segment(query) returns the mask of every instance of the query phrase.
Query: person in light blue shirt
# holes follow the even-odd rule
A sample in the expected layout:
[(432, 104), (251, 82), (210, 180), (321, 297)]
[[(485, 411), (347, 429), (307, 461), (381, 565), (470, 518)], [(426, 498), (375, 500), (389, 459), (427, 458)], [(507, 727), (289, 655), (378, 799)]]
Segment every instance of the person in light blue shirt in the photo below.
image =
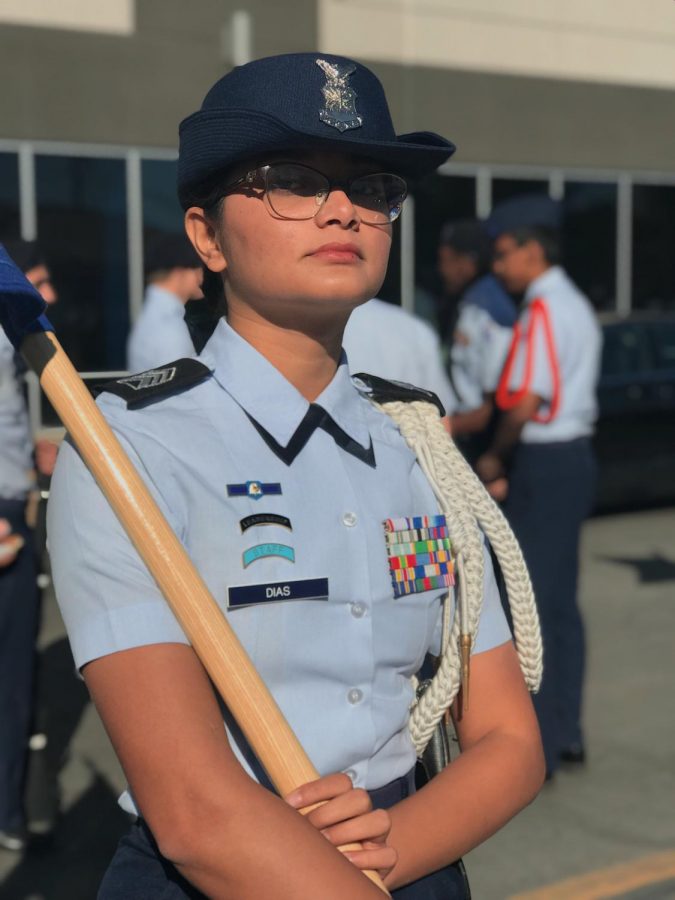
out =
[(541, 689), (535, 699), (550, 778), (561, 764), (583, 763), (585, 754), (581, 721), (585, 646), (583, 623), (577, 600), (580, 529), (589, 514), (594, 500), (595, 463), (591, 442), (597, 411), (596, 391), (601, 357), (601, 330), (590, 303), (560, 266), (559, 205), (542, 195), (515, 198), (494, 210), (492, 222), (495, 233), (494, 270), (509, 290), (524, 293), (522, 308), (495, 399), (503, 411), (492, 445), (476, 464), (486, 483), (507, 476), (509, 485), (505, 511), (523, 550), (533, 581), (541, 619), (546, 665)]
[[(466, 897), (463, 878), (451, 861), (491, 833), (534, 796), (544, 775), (536, 721), (487, 565), (485, 599), (472, 666), (471, 708), (456, 716), (465, 756), (414, 794), (411, 771), (416, 759), (408, 727), (413, 690), (410, 681), (427, 653), (440, 650), (441, 599), (453, 585), (446, 520), (418, 462), (392, 420), (371, 401), (372, 382), (352, 380), (341, 345), (350, 312), (378, 292), (384, 278), (393, 229), (407, 192), (403, 175), (433, 170), (453, 152), (450, 142), (428, 133), (395, 137), (381, 85), (367, 68), (341, 57), (302, 53), (255, 61), (224, 76), (181, 127), (179, 190), (188, 236), (224, 295), (227, 310), (200, 355), (114, 382), (99, 399), (101, 408), (322, 776), (283, 799), (274, 795), (227, 711), (220, 708), (203, 667), (75, 450), (66, 443), (59, 457), (49, 507), (49, 537), (55, 584), (76, 660), (127, 774), (129, 788), (121, 803), (140, 817), (117, 850), (97, 895), (103, 900), (220, 896), (372, 900), (382, 895), (357, 869), (375, 869), (400, 900)], [(345, 857), (334, 848), (355, 840), (363, 844)], [(433, 532), (438, 543), (433, 561), (427, 544)]]
[[(17, 852), (24, 851), (28, 840), (23, 795), (23, 785), (33, 704), (35, 645), (39, 603), (34, 532), (25, 519), (28, 496), (35, 485), (34, 445), (31, 432), (24, 388), (25, 366), (2, 329), (0, 329), (0, 521), (3, 525), (3, 548), (11, 554), (0, 562), (0, 847)], [(57, 296), (40, 248), (33, 242), (15, 240), (6, 244), (7, 252), (48, 304), (55, 303)], [(40, 472), (50, 474), (57, 449), (50, 441), (41, 440), (36, 447)], [(4, 535), (8, 527), (11, 536)]]
[(441, 232), (438, 251), (438, 270), (448, 294), (459, 297), (456, 323), (449, 351), (449, 362), (453, 385), (457, 398), (452, 418), (452, 436), (461, 436), (463, 448), (472, 459), (485, 445), (485, 434), (490, 426), (494, 411), (494, 394), (510, 343), (517, 314), (514, 300), (490, 271), (492, 243), (482, 221), (475, 219), (447, 222)]
[(350, 317), (345, 330), (343, 345), (348, 357), (350, 369), (353, 373), (364, 372), (384, 378), (409, 383), (436, 393), (447, 413), (453, 412), (457, 404), (443, 363), (440, 342), (436, 331), (423, 319), (393, 304), (374, 298), (357, 308)]
[(157, 239), (149, 248), (146, 260), (146, 276), (147, 286), (142, 310), (129, 336), (127, 350), (127, 367), (132, 372), (141, 372), (168, 361), (193, 355), (194, 351), (189, 333), (184, 321), (185, 304), (192, 300), (199, 300), (202, 296), (201, 286), (203, 274), (201, 263), (192, 246), (184, 235), (167, 235)]

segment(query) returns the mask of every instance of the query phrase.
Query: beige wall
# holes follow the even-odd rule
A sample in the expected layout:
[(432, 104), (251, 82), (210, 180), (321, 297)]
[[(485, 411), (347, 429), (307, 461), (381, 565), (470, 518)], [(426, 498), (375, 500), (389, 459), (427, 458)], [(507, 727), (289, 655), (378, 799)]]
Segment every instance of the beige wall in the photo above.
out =
[(319, 40), (321, 50), (382, 62), (466, 70), (648, 87), (675, 88), (675, 3), (671, 0), (511, 0), (507, 3), (502, 0), (319, 0)]
[(135, 26), (135, 0), (75, 0), (0, 0), (0, 23), (82, 31), (89, 31), (113, 34), (131, 34)]
[[(198, 107), (208, 87), (232, 66), (231, 54), (226, 49), (225, 31), (231, 26), (233, 12), (245, 7), (252, 17), (252, 57), (301, 50), (316, 45), (315, 0), (288, 0), (274, 4), (265, 0), (194, 0), (135, 0), (135, 29), (130, 36), (107, 33), (94, 34), (72, 29), (32, 28), (2, 23), (1, 11), (8, 0), (0, 0), (0, 83), (11, 87), (3, 92), (0, 138), (68, 141), (175, 148), (177, 141), (177, 125), (181, 118)], [(118, 0), (85, 0), (94, 8), (114, 7)], [(53, 5), (60, 12), (67, 0), (44, 0), (45, 7)]]

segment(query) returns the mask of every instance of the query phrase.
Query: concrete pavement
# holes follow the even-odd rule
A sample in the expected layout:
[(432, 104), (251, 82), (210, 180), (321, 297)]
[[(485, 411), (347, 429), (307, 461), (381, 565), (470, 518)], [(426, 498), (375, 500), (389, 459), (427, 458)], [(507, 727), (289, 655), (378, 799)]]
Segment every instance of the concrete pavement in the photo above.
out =
[[(466, 860), (475, 900), (589, 900), (602, 897), (621, 897), (625, 900), (664, 900), (675, 897), (675, 704), (675, 508), (594, 519), (587, 525), (583, 550), (582, 601), (589, 633), (589, 651), (586, 720), (589, 762), (581, 771), (561, 772), (528, 809)], [(93, 900), (101, 874), (129, 820), (114, 801), (123, 785), (122, 775), (82, 683), (74, 677), (67, 643), (54, 601), (47, 601), (42, 631), (42, 693), (47, 707), (51, 762), (59, 771), (63, 810), (53, 843), (21, 858), (0, 850), (0, 899), (5, 900)]]

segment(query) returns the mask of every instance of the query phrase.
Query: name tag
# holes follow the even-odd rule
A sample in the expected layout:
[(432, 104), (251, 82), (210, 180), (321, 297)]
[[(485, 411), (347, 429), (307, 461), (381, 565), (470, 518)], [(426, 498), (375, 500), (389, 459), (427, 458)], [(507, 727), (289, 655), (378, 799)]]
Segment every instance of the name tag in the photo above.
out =
[(259, 604), (297, 600), (328, 601), (328, 578), (318, 578), (287, 581), (280, 581), (271, 583), (228, 587), (228, 609), (235, 609), (247, 607)]

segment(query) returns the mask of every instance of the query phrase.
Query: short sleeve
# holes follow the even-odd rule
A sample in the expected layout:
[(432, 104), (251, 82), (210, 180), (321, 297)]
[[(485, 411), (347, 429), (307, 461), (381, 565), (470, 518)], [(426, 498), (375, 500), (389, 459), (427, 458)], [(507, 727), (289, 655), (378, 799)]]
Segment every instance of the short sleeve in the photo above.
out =
[[(52, 481), (47, 517), (48, 545), (57, 600), (66, 626), (75, 662), (78, 669), (93, 659), (126, 649), (149, 644), (169, 642), (188, 643), (185, 636), (144, 563), (126, 535), (113, 511), (74, 447), (66, 440), (61, 448)], [(151, 490), (162, 511), (176, 530), (177, 525), (131, 445), (117, 434), (125, 450)]]
[[(491, 557), (486, 543), (484, 553), (483, 603), (480, 616), (475, 645), (472, 650), (472, 654), (476, 654), (490, 650), (511, 640), (511, 634), (501, 602)], [(439, 655), (441, 648), (441, 615), (437, 624), (432, 645), (429, 652), (433, 655)]]
[(480, 381), (484, 393), (492, 393), (496, 390), (511, 342), (513, 333), (511, 328), (502, 326), (491, 320), (486, 325), (484, 340), (480, 343), (481, 355), (479, 365)]

